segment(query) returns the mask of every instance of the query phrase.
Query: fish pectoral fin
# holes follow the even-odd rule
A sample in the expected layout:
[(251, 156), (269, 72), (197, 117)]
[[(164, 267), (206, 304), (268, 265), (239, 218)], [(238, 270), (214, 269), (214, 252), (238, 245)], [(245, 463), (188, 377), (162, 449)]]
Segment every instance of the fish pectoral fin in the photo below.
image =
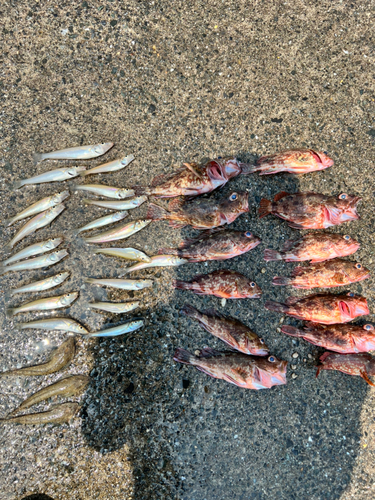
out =
[(360, 373), (360, 376), (371, 386), (375, 387), (375, 385), (369, 378), (367, 374), (363, 369)]
[(183, 163), (183, 165), (187, 168), (195, 175), (199, 178), (202, 179), (202, 175), (196, 170), (196, 165), (195, 165), (188, 163)]
[(218, 356), (222, 356), (223, 353), (212, 348), (208, 347), (201, 349), (200, 352), (199, 357), (202, 358), (209, 358)]
[(282, 191), (278, 193), (274, 196), (274, 202), (276, 202), (285, 197), (290, 195), (290, 193), (283, 191)]

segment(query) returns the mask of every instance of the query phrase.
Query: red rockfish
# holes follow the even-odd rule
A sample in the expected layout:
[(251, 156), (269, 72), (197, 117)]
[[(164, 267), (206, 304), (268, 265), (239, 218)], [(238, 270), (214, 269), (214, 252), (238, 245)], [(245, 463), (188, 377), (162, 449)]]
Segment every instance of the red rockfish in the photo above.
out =
[(346, 295), (316, 294), (302, 298), (298, 297), (289, 297), (284, 304), (272, 301), (266, 301), (265, 305), (266, 309), (295, 317), (295, 318), (324, 324), (347, 323), (359, 316), (369, 314), (366, 298), (350, 292)]
[(359, 242), (352, 238), (351, 236), (332, 233), (314, 232), (305, 234), (299, 240), (287, 240), (284, 244), (281, 252), (270, 249), (264, 250), (264, 260), (268, 261), (283, 260), (287, 262), (298, 261), (306, 261), (311, 260), (311, 263), (320, 262), (338, 257), (342, 257), (350, 255), (356, 252), (360, 246)]
[(362, 326), (347, 324), (336, 324), (328, 326), (309, 322), (304, 325), (303, 330), (289, 325), (284, 325), (280, 330), (285, 334), (295, 337), (299, 337), (317, 346), (326, 348), (331, 351), (342, 353), (360, 353), (375, 350), (375, 331), (373, 325), (369, 324)]
[(282, 219), (288, 221), (291, 228), (298, 229), (321, 229), (340, 224), (349, 221), (359, 219), (357, 212), (357, 205), (361, 198), (343, 193), (337, 196), (327, 196), (310, 192), (290, 194), (285, 192), (280, 192), (274, 198), (274, 202), (264, 199), (260, 201), (259, 216), (261, 218), (271, 213)]
[(278, 360), (274, 355), (267, 358), (247, 355), (242, 353), (230, 352), (220, 352), (210, 348), (206, 348), (201, 350), (198, 356), (192, 354), (186, 350), (180, 348), (175, 351), (173, 359), (177, 362), (194, 366), (199, 370), (214, 378), (222, 379), (239, 387), (244, 388), (258, 390), (286, 384), (286, 374), (287, 362), (282, 360)]
[(321, 363), (318, 367), (316, 375), (317, 377), (321, 370), (333, 370), (340, 371), (343, 373), (362, 377), (370, 386), (375, 386), (375, 384), (368, 378), (375, 375), (375, 360), (370, 354), (344, 354), (325, 352), (320, 358)]
[(253, 167), (250, 167), (250, 173), (254, 172), (258, 172), (262, 175), (268, 175), (282, 172), (286, 172), (294, 174), (302, 174), (325, 169), (332, 166), (335, 162), (325, 154), (327, 153), (317, 152), (311, 149), (293, 149), (279, 152), (271, 155), (263, 156), (258, 159)]
[(197, 229), (209, 229), (232, 223), (243, 213), (249, 212), (248, 195), (248, 191), (233, 192), (218, 201), (210, 199), (198, 198), (188, 201), (178, 198), (171, 200), (168, 205), (168, 210), (156, 204), (150, 203), (148, 207), (147, 218), (154, 220), (169, 220), (169, 225), (174, 228), (182, 228), (189, 225)]

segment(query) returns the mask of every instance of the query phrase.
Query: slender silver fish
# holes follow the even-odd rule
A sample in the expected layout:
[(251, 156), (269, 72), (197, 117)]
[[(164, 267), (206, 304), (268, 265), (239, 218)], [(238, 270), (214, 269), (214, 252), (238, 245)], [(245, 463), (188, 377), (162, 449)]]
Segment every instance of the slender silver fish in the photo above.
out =
[(123, 201), (102, 200), (90, 199), (83, 199), (84, 203), (88, 205), (93, 205), (114, 210), (128, 210), (139, 207), (141, 205), (147, 200), (147, 196), (144, 195)]
[(53, 238), (46, 241), (36, 243), (25, 248), (20, 251), (11, 257), (0, 263), (1, 266), (6, 266), (14, 262), (47, 252), (54, 249), (62, 243), (63, 239), (61, 236), (57, 238)]
[(123, 211), (121, 212), (115, 212), (100, 218), (94, 220), (84, 226), (80, 228), (75, 231), (77, 233), (94, 229), (117, 222), (127, 217), (128, 213), (127, 211)]
[(129, 260), (144, 262), (151, 262), (151, 258), (139, 250), (132, 248), (115, 248), (100, 248), (92, 250), (94, 254), (103, 254), (107, 255), (121, 258)]
[(131, 301), (122, 303), (104, 302), (97, 302), (88, 304), (89, 309), (96, 309), (116, 314), (120, 314), (129, 312), (139, 307), (140, 303), (139, 301)]
[(5, 247), (5, 249), (9, 249), (14, 248), (15, 244), (27, 236), (33, 233), (39, 229), (44, 227), (48, 225), (66, 208), (64, 204), (59, 204), (37, 215), (28, 221), (16, 234), (12, 239)]
[(121, 200), (127, 198), (134, 196), (135, 194), (134, 190), (132, 189), (114, 187), (98, 184), (86, 184), (78, 185), (78, 184), (73, 186), (73, 190), (79, 190), (86, 191), (102, 196)]
[(188, 260), (172, 255), (158, 255), (151, 257), (151, 262), (145, 263), (139, 263), (129, 267), (125, 269), (125, 274), (135, 271), (148, 268), (154, 267), (158, 267), (179, 266), (189, 262)]
[(62, 249), (47, 255), (43, 255), (35, 258), (26, 260), (13, 264), (9, 266), (0, 266), (0, 275), (4, 274), (11, 271), (17, 271), (39, 269), (51, 266), (57, 263), (67, 256), (69, 255), (67, 249)]
[(86, 335), (87, 338), (94, 337), (110, 337), (122, 335), (126, 333), (132, 332), (142, 327), (145, 323), (141, 320), (135, 320), (137, 321), (132, 321), (109, 329), (103, 330)]
[(17, 307), (11, 308), (6, 308), (6, 315), (9, 317), (13, 316), (19, 313), (31, 311), (42, 311), (60, 308), (65, 308), (70, 306), (79, 296), (79, 292), (71, 292), (58, 296), (50, 297), (36, 300), (31, 302), (25, 303)]
[(86, 172), (81, 173), (81, 176), (86, 176), (86, 175), (106, 173), (115, 171), (120, 170), (130, 164), (130, 162), (134, 160), (134, 155), (129, 155), (123, 158), (115, 160), (98, 166), (86, 171)]
[(38, 164), (37, 163), (47, 159), (56, 160), (67, 160), (71, 159), (74, 160), (78, 159), (82, 159), (82, 160), (95, 158), (101, 156), (113, 147), (114, 143), (110, 142), (105, 143), (93, 145), (79, 146), (73, 147), (47, 153), (37, 153), (33, 154), (33, 158), (34, 164)]
[(58, 182), (63, 181), (77, 177), (80, 173), (87, 168), (84, 166), (75, 166), (71, 167), (67, 167), (53, 170), (45, 172), (39, 175), (26, 179), (19, 180), (14, 183), (14, 189), (18, 189), (23, 186), (27, 185), (42, 184), (40, 183)]
[(18, 221), (32, 216), (42, 212), (52, 207), (61, 203), (70, 196), (69, 190), (65, 190), (65, 191), (49, 196), (38, 201), (31, 205), (15, 216), (5, 221), (6, 225), (10, 226), (11, 225)]
[(19, 293), (28, 293), (33, 292), (33, 293), (47, 290), (56, 287), (60, 285), (70, 276), (70, 272), (63, 272), (52, 276), (39, 281), (33, 282), (23, 286), (16, 289), (11, 290), (11, 295)]
[(84, 238), (84, 241), (88, 243), (103, 243), (127, 238), (136, 233), (145, 227), (153, 221), (149, 220), (140, 220), (138, 221), (134, 221), (124, 225), (118, 226), (115, 228), (91, 237)]
[(52, 330), (63, 331), (81, 334), (87, 334), (88, 330), (76, 321), (70, 318), (54, 317), (53, 318), (43, 319), (33, 321), (26, 323), (19, 323), (17, 326), (21, 329), (31, 329)]
[(151, 287), (153, 285), (153, 281), (148, 279), (133, 280), (131, 279), (115, 279), (107, 278), (100, 279), (90, 278), (86, 278), (85, 282), (92, 284), (111, 287), (126, 290), (141, 290), (145, 288)]

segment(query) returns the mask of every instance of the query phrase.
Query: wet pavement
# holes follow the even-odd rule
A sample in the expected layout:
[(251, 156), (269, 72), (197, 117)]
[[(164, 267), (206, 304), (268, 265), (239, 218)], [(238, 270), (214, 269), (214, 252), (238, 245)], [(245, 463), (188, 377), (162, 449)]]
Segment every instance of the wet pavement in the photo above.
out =
[[(89, 390), (77, 400), (82, 402), (81, 414), (68, 425), (25, 428), (13, 425), (0, 428), (0, 500), (19, 500), (43, 493), (54, 499), (90, 499), (279, 500), (374, 499), (374, 391), (362, 379), (324, 371), (316, 380), (314, 367), (322, 349), (279, 333), (283, 318), (288, 325), (299, 323), (264, 309), (265, 300), (308, 294), (270, 285), (273, 275), (287, 275), (295, 265), (262, 260), (264, 248), (280, 248), (284, 240), (299, 233), (272, 216), (259, 220), (256, 213), (261, 197), (271, 199), (278, 191), (313, 191), (329, 194), (347, 193), (361, 195), (360, 220), (331, 229), (359, 239), (362, 248), (350, 259), (359, 261), (374, 273), (373, 149), (375, 136), (371, 2), (266, 3), (232, 2), (124, 2), (109, 1), (2, 2), (0, 97), (0, 171), (1, 233), (4, 244), (14, 235), (16, 226), (7, 229), (3, 221), (38, 199), (69, 187), (71, 193), (66, 209), (53, 224), (17, 245), (16, 250), (53, 236), (64, 236), (70, 256), (49, 270), (7, 274), (1, 278), (0, 345), (0, 371), (42, 359), (67, 336), (61, 332), (17, 329), (17, 323), (43, 316), (30, 313), (7, 319), (4, 308), (35, 296), (9, 297), (10, 289), (65, 269), (73, 274), (57, 291), (81, 291), (80, 299), (64, 312), (94, 331), (132, 317), (145, 317), (145, 328), (115, 339), (93, 340), (77, 338), (78, 352), (70, 368), (49, 377), (0, 378), (0, 418), (16, 407), (24, 398), (66, 374), (87, 373), (91, 376)], [(136, 158), (124, 171), (78, 180), (126, 187), (149, 184), (153, 177), (178, 167), (184, 162), (229, 155), (252, 162), (257, 156), (292, 147), (311, 147), (327, 152), (336, 161), (332, 169), (303, 176), (241, 176), (230, 181), (215, 197), (240, 189), (248, 189), (250, 210), (233, 224), (232, 228), (251, 231), (262, 238), (262, 244), (247, 254), (225, 262), (188, 264), (179, 268), (145, 270), (133, 275), (154, 279), (153, 288), (138, 292), (120, 292), (85, 284), (84, 277), (116, 277), (126, 263), (93, 252), (73, 230), (106, 212), (103, 208), (84, 206), (85, 193), (74, 191), (75, 181), (13, 189), (14, 181), (74, 162), (32, 162), (32, 153), (113, 140), (115, 146), (104, 157), (83, 163), (92, 166), (132, 153)], [(288, 361), (288, 385), (258, 392), (242, 390), (171, 361), (175, 348), (223, 347), (222, 343), (178, 312), (186, 302), (200, 309), (212, 306), (245, 322), (264, 339), (275, 355)], [(226, 301), (172, 289), (172, 279), (188, 279), (199, 273), (224, 268), (238, 270), (258, 283), (264, 292), (260, 300)], [(119, 245), (136, 247), (153, 256), (161, 247), (176, 245), (197, 231), (171, 229), (166, 222), (155, 222)], [(87, 309), (91, 300), (136, 298), (142, 299), (142, 308), (120, 317)], [(374, 278), (345, 288), (366, 295), (372, 315), (358, 320), (359, 325), (374, 320)], [(130, 212), (129, 221), (146, 217), (147, 204)], [(36, 406), (42, 412), (49, 403)]]

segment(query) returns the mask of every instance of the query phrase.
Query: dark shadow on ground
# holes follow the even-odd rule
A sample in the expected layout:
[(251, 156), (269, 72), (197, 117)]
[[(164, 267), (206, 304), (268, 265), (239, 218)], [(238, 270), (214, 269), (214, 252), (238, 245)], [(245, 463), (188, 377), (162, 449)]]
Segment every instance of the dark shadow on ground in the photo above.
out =
[[(186, 265), (176, 269), (173, 274), (180, 279), (190, 279), (196, 274), (220, 268), (234, 269), (254, 279), (264, 291), (262, 300), (227, 301), (224, 309), (219, 298), (199, 297), (189, 292), (176, 291), (168, 304), (150, 311), (147, 328), (121, 339), (100, 342), (95, 349), (95, 368), (92, 374), (92, 386), (83, 413), (83, 429), (88, 441), (94, 448), (109, 452), (126, 444), (131, 448), (130, 457), (134, 471), (134, 499), (139, 500), (162, 499), (206, 500), (321, 499), (339, 499), (349, 482), (359, 436), (358, 424), (362, 403), (368, 389), (362, 380), (333, 373), (324, 373), (316, 380), (314, 365), (320, 350), (303, 341), (293, 340), (277, 332), (281, 316), (267, 311), (263, 306), (265, 300), (286, 298), (287, 290), (270, 286), (272, 276), (290, 271), (293, 265), (281, 263), (264, 263), (263, 258), (264, 247), (279, 248), (284, 240), (298, 234), (276, 218), (270, 217), (259, 220), (255, 211), (262, 196), (270, 199), (281, 190), (296, 192), (299, 188), (297, 179), (291, 176), (261, 177), (254, 175), (235, 179), (213, 196), (220, 196), (233, 190), (246, 189), (250, 191), (250, 214), (241, 216), (232, 226), (236, 229), (249, 230), (262, 237), (263, 243), (247, 255), (228, 261)], [(188, 319), (179, 315), (179, 311), (186, 302), (202, 309), (212, 306), (242, 320), (265, 339), (274, 354), (289, 361), (288, 386), (258, 392), (239, 389), (224, 382), (211, 379), (193, 368), (174, 364), (172, 358), (174, 348), (181, 346), (193, 351), (206, 345), (223, 350), (224, 345)], [(164, 246), (164, 231), (171, 231), (164, 222), (153, 224), (156, 248)], [(170, 287), (171, 273), (157, 271), (141, 272), (138, 276), (159, 276), (159, 286)], [(194, 233), (191, 229), (182, 229), (181, 239)], [(295, 364), (296, 379), (291, 378), (290, 364)], [(299, 355), (297, 359), (291, 357), (295, 351)]]

